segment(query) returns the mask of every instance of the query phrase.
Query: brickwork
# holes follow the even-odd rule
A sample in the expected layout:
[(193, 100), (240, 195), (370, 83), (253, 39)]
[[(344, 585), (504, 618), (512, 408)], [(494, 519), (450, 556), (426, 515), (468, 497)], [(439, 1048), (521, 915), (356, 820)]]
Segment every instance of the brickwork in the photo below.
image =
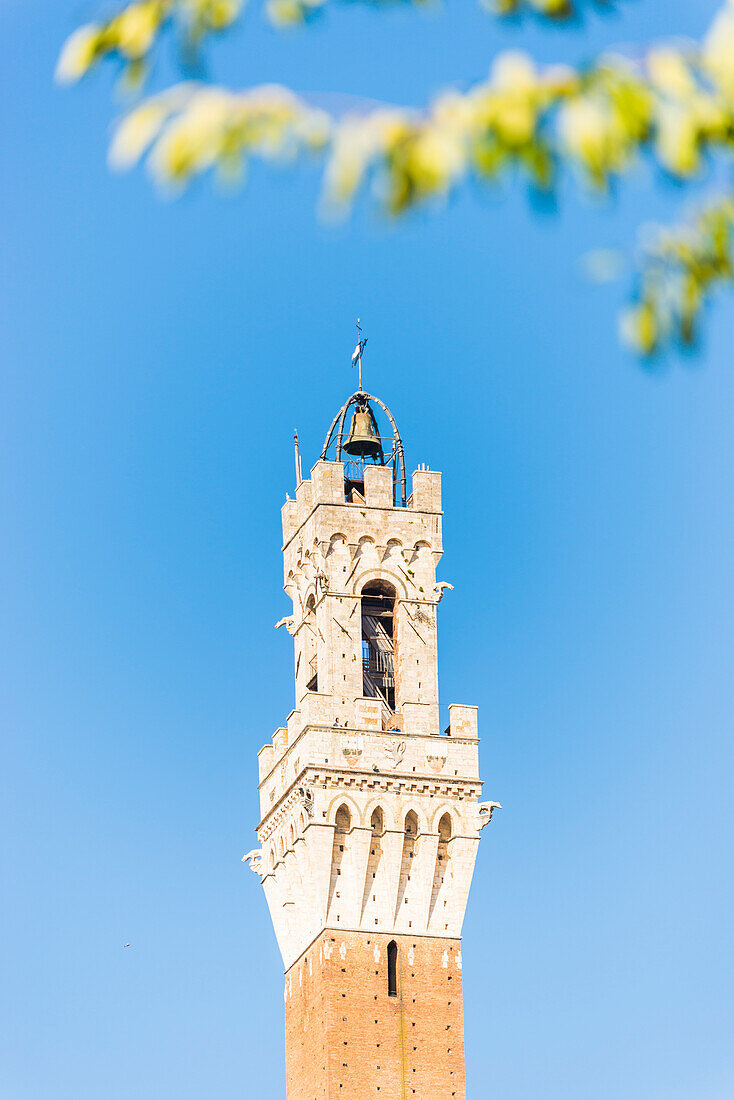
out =
[[(410, 1100), (465, 1100), (461, 946), (458, 940), (358, 932), (341, 933), (327, 928), (287, 973), (285, 985), (287, 1100)], [(397, 945), (397, 996), (388, 995), (388, 945), (392, 939)]]

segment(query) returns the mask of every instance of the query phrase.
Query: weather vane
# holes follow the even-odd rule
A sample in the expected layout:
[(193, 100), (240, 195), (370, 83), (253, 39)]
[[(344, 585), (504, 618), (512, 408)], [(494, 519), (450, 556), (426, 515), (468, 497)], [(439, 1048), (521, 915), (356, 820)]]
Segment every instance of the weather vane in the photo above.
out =
[(354, 350), (352, 357), (352, 367), (357, 363), (359, 371), (359, 384), (358, 391), (362, 393), (362, 355), (367, 343), (367, 338), (362, 339), (362, 332), (360, 320), (358, 316), (356, 325), (358, 336), (358, 342)]

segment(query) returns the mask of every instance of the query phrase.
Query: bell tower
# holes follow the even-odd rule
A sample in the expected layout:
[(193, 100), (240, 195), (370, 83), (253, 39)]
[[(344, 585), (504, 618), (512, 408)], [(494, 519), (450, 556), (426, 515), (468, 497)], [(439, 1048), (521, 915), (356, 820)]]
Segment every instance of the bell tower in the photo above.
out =
[(301, 478), (298, 451), (296, 500), (287, 500), (282, 510), (285, 589), (293, 612), (281, 621), (294, 641), (295, 708), (259, 754), (260, 847), (244, 857), (261, 879), (285, 968), (287, 1100), (465, 1099), (461, 932), (480, 834), (498, 803), (481, 803), (476, 706), (451, 705), (448, 729), (439, 729), (436, 612), (448, 584), (436, 582), (436, 569), (442, 554), (441, 474), (423, 467), (415, 471), (408, 496), (403, 443), (389, 408), (359, 387), (335, 416), (309, 480)]

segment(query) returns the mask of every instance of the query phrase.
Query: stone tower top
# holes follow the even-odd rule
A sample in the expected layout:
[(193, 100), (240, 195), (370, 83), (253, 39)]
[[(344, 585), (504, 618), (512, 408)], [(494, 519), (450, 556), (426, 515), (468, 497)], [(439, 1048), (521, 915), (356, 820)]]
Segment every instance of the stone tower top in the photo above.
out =
[[(259, 754), (261, 820), (258, 831), (261, 848), (248, 856), (263, 883), (287, 971), (325, 929), (447, 938), (459, 938), (481, 829), (491, 815), (492, 804), (479, 804), (477, 707), (450, 705), (448, 729), (440, 729), (437, 663), (437, 612), (448, 583), (437, 581), (436, 570), (442, 555), (441, 473), (424, 468), (414, 471), (408, 496), (403, 445), (393, 416), (384, 404), (360, 389), (347, 400), (333, 422), (310, 478), (302, 479), (297, 452), (297, 496), (283, 506), (284, 586), (293, 610), (276, 625), (286, 627), (294, 642), (295, 708)], [(380, 435), (376, 406), (391, 426), (392, 436)]]
[[(315, 716), (337, 728), (362, 728), (366, 725), (388, 731), (438, 736), (439, 732), (437, 662), (436, 609), (447, 583), (436, 583), (436, 569), (442, 555), (441, 473), (422, 468), (414, 472), (408, 497), (403, 442), (389, 409), (378, 399), (358, 390), (340, 409), (327, 434), (321, 456), (308, 479), (300, 479), (294, 500), (287, 500), (282, 510), (285, 590), (293, 602), (293, 617), (283, 621), (295, 639), (296, 710), (289, 720), (289, 728)], [(372, 403), (381, 409), (392, 427), (392, 438), (381, 436)], [(354, 409), (348, 434), (345, 430), (349, 409)]]

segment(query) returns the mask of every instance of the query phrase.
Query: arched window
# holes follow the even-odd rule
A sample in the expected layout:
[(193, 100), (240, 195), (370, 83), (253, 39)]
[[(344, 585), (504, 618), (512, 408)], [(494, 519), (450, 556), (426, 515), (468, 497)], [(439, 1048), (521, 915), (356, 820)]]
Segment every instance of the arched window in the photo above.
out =
[(447, 900), (448, 885), (445, 881), (447, 877), (451, 878), (449, 843), (453, 833), (453, 825), (451, 815), (447, 812), (442, 815), (438, 824), (438, 843), (429, 911), (429, 927), (434, 920), (443, 922), (443, 931), (448, 928), (445, 911)]
[(383, 580), (367, 582), (361, 593), (363, 664), (363, 692), (366, 697), (379, 698), (392, 714), (395, 709), (395, 696), (394, 659), (395, 647), (394, 626), (396, 591), (393, 586)]
[(392, 997), (397, 997), (398, 992), (397, 973), (398, 947), (394, 940), (388, 944), (387, 952), (388, 970), (388, 995)]
[(304, 645), (304, 654), (306, 662), (306, 690), (310, 692), (318, 692), (317, 642), (317, 635), (315, 605), (315, 597), (309, 596), (306, 606)]
[(371, 828), (374, 835), (381, 836), (384, 830), (383, 810), (378, 806), (373, 812), (371, 816)]
[(449, 813), (445, 813), (440, 819), (438, 829), (440, 842), (447, 842), (451, 839), (452, 833), (452, 827), (451, 818)]
[(416, 813), (411, 810), (406, 814), (404, 829), (406, 835), (414, 837), (418, 836), (419, 826), (418, 819)]
[(334, 819), (335, 826), (332, 849), (331, 872), (329, 886), (328, 906), (327, 911), (329, 921), (340, 922), (344, 912), (343, 907), (345, 901), (341, 900), (342, 892), (340, 885), (343, 864), (348, 865), (348, 855), (352, 817), (349, 807), (345, 804), (341, 804), (337, 809)]

